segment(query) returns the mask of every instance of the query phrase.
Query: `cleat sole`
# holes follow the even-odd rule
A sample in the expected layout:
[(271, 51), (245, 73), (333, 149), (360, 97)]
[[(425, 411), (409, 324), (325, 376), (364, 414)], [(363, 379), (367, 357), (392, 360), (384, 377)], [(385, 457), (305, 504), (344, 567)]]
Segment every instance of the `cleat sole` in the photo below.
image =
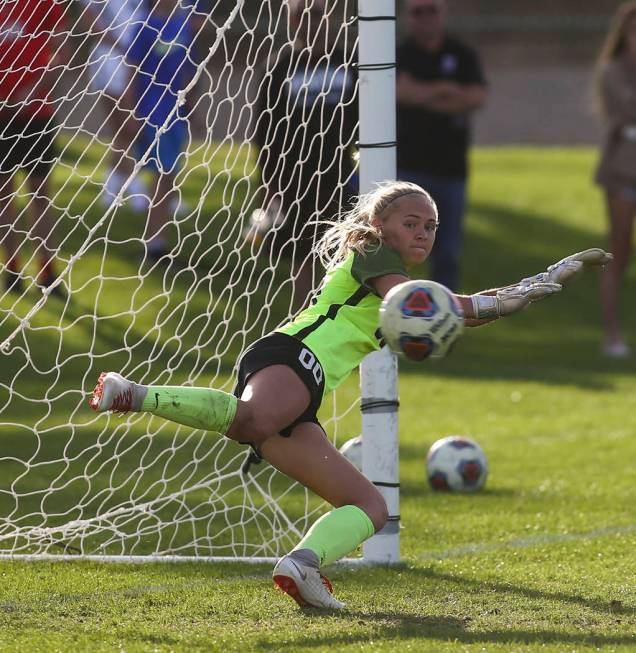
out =
[(273, 581), (280, 590), (295, 600), (300, 607), (315, 607), (306, 602), (301, 596), (297, 586), (293, 579), (287, 576), (275, 575), (273, 577)]
[[(295, 582), (291, 577), (282, 575), (276, 575), (272, 577), (275, 585), (283, 592), (293, 598), (300, 607), (305, 608), (320, 608), (325, 606), (316, 606), (307, 602), (301, 595), (299, 590)], [(333, 593), (332, 584), (326, 576), (319, 574), (324, 585), (331, 595)]]
[(107, 373), (106, 372), (102, 372), (99, 377), (97, 384), (94, 389), (92, 395), (91, 399), (88, 401), (89, 407), (95, 411), (99, 411), (100, 404), (103, 393), (103, 389), (104, 379)]

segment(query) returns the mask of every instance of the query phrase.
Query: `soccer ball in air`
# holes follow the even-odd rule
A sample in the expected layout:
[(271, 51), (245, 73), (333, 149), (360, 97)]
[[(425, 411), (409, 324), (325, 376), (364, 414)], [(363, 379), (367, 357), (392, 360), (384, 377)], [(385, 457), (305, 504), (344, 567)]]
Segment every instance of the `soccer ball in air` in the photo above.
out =
[(473, 492), (484, 486), (488, 473), (488, 463), (484, 452), (480, 446), (470, 438), (457, 436), (450, 436), (436, 441), (429, 450), (426, 463), (427, 476), (430, 484), (434, 490), (466, 492)]
[(381, 305), (380, 312), (380, 323), (382, 335), (393, 352), (410, 360), (421, 361), (429, 357), (438, 358), (446, 355), (462, 332), (464, 323), (464, 315), (460, 303), (450, 290), (438, 283), (426, 280), (416, 280), (397, 285), (388, 292)]
[(342, 454), (346, 458), (360, 471), (362, 471), (362, 436), (357, 436), (346, 441), (339, 449)]

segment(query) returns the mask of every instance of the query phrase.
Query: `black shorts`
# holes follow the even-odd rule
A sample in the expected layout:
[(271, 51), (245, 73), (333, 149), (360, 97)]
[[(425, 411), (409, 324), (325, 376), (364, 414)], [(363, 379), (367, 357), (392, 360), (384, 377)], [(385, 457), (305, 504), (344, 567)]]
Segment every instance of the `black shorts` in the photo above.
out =
[(252, 375), (260, 370), (273, 365), (285, 365), (294, 370), (309, 390), (311, 399), (308, 408), (295, 420), (279, 432), (282, 436), (289, 437), (294, 427), (298, 424), (305, 422), (311, 422), (320, 425), (317, 414), (321, 404), (324, 390), (324, 376), (322, 368), (315, 356), (301, 341), (291, 336), (280, 333), (273, 333), (262, 338), (251, 345), (243, 354), (239, 362), (238, 379), (234, 393), (237, 398), (241, 397), (243, 391)]
[(47, 175), (53, 164), (57, 155), (54, 143), (54, 122), (50, 119), (46, 119), (16, 116), (7, 117), (6, 113), (1, 113), (0, 118), (0, 173), (12, 173), (20, 169), (26, 170), (37, 176), (43, 177)]

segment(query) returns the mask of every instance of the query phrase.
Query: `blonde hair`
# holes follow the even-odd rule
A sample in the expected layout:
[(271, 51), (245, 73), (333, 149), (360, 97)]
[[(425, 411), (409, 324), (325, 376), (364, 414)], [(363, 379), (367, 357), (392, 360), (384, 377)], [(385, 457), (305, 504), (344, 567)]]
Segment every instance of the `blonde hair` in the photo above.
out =
[(621, 4), (614, 14), (608, 31), (595, 64), (593, 91), (594, 106), (601, 114), (606, 114), (606, 110), (602, 90), (602, 75), (605, 68), (609, 63), (619, 58), (626, 51), (626, 31), (628, 23), (632, 18), (636, 18), (636, 1), (632, 0)]
[(324, 221), (331, 226), (317, 243), (317, 253), (324, 266), (329, 270), (344, 260), (352, 249), (362, 254), (377, 249), (382, 243), (381, 233), (374, 221), (378, 218), (381, 222), (389, 216), (385, 214), (391, 203), (406, 195), (415, 194), (422, 195), (432, 208), (437, 219), (437, 207), (431, 196), (417, 184), (401, 181), (386, 181), (378, 184), (374, 190), (358, 196), (352, 209), (342, 215), (339, 221)]

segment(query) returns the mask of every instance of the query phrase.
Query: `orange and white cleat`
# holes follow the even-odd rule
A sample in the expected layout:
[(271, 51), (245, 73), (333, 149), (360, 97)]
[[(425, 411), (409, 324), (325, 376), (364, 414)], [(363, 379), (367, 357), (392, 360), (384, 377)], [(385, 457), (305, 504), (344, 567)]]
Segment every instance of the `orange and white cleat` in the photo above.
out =
[(345, 604), (337, 600), (332, 594), (332, 587), (329, 580), (313, 567), (306, 566), (288, 556), (285, 556), (278, 561), (273, 571), (273, 581), (281, 590), (295, 600), (300, 607), (326, 608), (339, 610), (344, 608)]
[(102, 372), (99, 378), (96, 386), (89, 401), (89, 406), (94, 410), (98, 412), (112, 411), (125, 413), (134, 410), (139, 410), (139, 408), (134, 406), (135, 396), (135, 384), (119, 374), (115, 372)]

